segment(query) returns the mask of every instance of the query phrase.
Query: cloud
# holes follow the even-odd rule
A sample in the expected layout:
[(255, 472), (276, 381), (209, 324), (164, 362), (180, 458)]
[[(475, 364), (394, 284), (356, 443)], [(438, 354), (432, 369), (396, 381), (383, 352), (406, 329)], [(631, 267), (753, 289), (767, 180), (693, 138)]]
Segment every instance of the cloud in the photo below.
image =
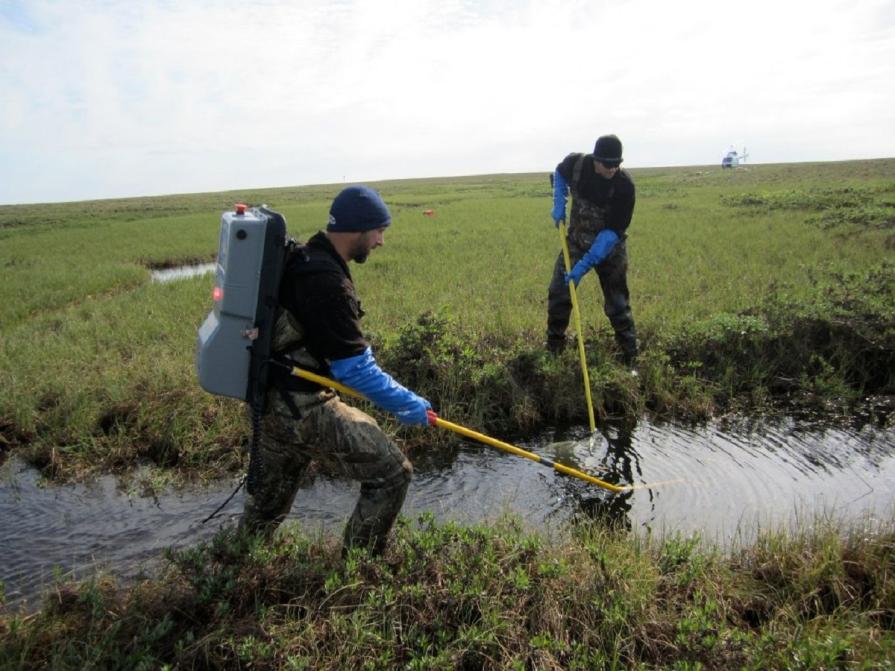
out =
[(45, 201), (351, 180), (549, 169), (570, 150), (586, 151), (600, 132), (616, 132), (624, 139), (630, 166), (714, 163), (729, 143), (748, 145), (754, 161), (826, 160), (895, 155), (891, 118), (895, 40), (891, 3), (880, 1), (862, 3), (683, 0), (674, 4), (638, 0), (603, 2), (424, 1), (248, 2), (201, 0), (71, 3), (36, 0), (4, 4), (0, 17), (0, 157), (0, 202)]

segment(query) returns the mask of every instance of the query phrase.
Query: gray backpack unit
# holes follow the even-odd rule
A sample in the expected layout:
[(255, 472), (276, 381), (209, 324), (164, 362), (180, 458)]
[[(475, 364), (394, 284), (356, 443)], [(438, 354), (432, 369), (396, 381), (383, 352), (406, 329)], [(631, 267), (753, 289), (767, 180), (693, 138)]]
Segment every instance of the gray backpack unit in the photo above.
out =
[(200, 385), (211, 394), (242, 399), (251, 405), (252, 437), (246, 489), (251, 493), (263, 467), (257, 447), (260, 439), (260, 424), (271, 365), (272, 336), (277, 313), (279, 285), (286, 257), (296, 243), (286, 237), (286, 223), (284, 217), (263, 205), (251, 208), (238, 203), (234, 212), (223, 212), (213, 298), (213, 308), (198, 331), (196, 354), (196, 367)]
[(223, 212), (213, 300), (213, 308), (198, 331), (196, 366), (200, 385), (209, 393), (240, 399), (252, 404), (263, 398), (267, 362), (270, 355), (271, 339), (278, 299), (278, 289), (287, 247), (285, 218), (263, 206), (250, 208), (238, 203), (235, 212)]

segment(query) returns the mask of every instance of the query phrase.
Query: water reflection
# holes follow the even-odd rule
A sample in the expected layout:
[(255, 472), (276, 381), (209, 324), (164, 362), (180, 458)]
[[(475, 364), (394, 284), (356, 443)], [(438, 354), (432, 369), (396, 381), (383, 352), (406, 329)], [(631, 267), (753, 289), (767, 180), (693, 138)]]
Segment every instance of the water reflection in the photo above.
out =
[[(643, 479), (640, 458), (633, 439), (637, 425), (636, 421), (608, 421), (597, 427), (597, 433), (583, 435), (580, 428), (556, 432), (555, 437), (558, 442), (553, 445), (557, 461), (580, 470), (584, 470), (609, 483), (634, 487), (618, 494), (584, 484), (573, 488), (571, 495), (577, 500), (577, 511), (573, 517), (589, 521), (595, 520), (612, 527), (628, 530), (633, 529), (629, 513), (632, 507), (631, 499), (635, 494), (635, 488)], [(647, 498), (653, 504), (654, 492), (648, 488), (637, 494)]]
[(216, 266), (216, 262), (201, 264), (189, 265), (160, 269), (151, 270), (151, 281), (163, 283), (175, 280), (199, 276), (214, 272)]
[[(541, 465), (477, 444), (459, 441), (445, 450), (421, 450), (412, 455), (414, 474), (402, 513), (411, 519), (426, 511), (441, 521), (488, 522), (507, 512), (519, 517), (527, 528), (551, 531), (570, 521), (595, 519), (638, 532), (697, 534), (721, 545), (750, 541), (759, 530), (811, 521), (816, 514), (828, 514), (846, 522), (863, 520), (868, 514), (891, 515), (895, 490), (895, 430), (807, 428), (791, 420), (702, 426), (658, 425), (643, 420), (635, 424), (607, 424), (592, 435), (586, 428), (550, 429), (518, 446), (613, 483), (636, 487), (616, 495), (579, 479), (563, 476)], [(42, 486), (35, 471), (13, 458), (0, 468), (0, 535), (3, 539), (0, 573), (9, 605), (30, 599), (52, 583), (54, 570), (73, 575), (89, 574), (99, 565), (122, 577), (131, 577), (158, 558), (163, 547), (193, 545), (236, 521), (243, 508), (243, 491), (233, 498), (210, 524), (200, 523), (231, 494), (235, 481), (225, 480), (202, 489), (161, 493), (154, 499), (122, 493), (113, 477), (103, 477), (88, 485)], [(357, 499), (356, 483), (318, 476), (301, 486), (288, 519), (310, 533), (340, 533)]]
[[(599, 428), (605, 441), (606, 453), (604, 460), (605, 471), (601, 477), (607, 481), (622, 485), (634, 485), (644, 476), (640, 467), (639, 455), (633, 444), (632, 437), (637, 424), (631, 423), (608, 424)], [(608, 496), (599, 496), (583, 497), (580, 506), (581, 512), (589, 518), (596, 519), (617, 528), (630, 530), (632, 526), (629, 514), (632, 508), (631, 499), (634, 494), (634, 489)], [(652, 498), (652, 491), (646, 490), (648, 496)]]

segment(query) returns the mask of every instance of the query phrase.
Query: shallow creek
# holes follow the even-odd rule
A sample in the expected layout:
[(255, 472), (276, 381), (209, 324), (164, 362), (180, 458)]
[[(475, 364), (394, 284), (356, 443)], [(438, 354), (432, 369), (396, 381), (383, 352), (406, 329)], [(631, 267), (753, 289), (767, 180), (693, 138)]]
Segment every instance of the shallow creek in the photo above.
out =
[[(428, 510), (439, 520), (472, 523), (491, 520), (505, 513), (515, 514), (529, 528), (552, 533), (577, 516), (608, 517), (641, 533), (699, 535), (708, 542), (728, 547), (749, 542), (760, 529), (810, 525), (822, 515), (857, 526), (892, 514), (895, 497), (895, 430), (816, 428), (787, 419), (690, 426), (641, 422), (631, 430), (609, 428), (592, 435), (586, 428), (545, 432), (515, 445), (619, 484), (653, 485), (614, 495), (582, 481), (560, 475), (542, 465), (473, 443), (459, 443), (452, 449), (412, 454), (415, 472), (402, 513), (411, 519)], [(52, 586), (56, 577), (83, 577), (100, 568), (126, 580), (152, 568), (166, 547), (184, 547), (206, 539), (222, 527), (235, 524), (243, 503), (242, 489), (212, 522), (202, 523), (232, 492), (238, 480), (228, 479), (203, 488), (141, 496), (124, 492), (115, 478), (105, 475), (88, 484), (58, 486), (42, 484), (36, 472), (12, 458), (0, 468), (0, 569), (8, 609), (38, 607), (40, 593)], [(310, 533), (339, 534), (357, 498), (357, 484), (317, 475), (302, 486), (289, 517)]]

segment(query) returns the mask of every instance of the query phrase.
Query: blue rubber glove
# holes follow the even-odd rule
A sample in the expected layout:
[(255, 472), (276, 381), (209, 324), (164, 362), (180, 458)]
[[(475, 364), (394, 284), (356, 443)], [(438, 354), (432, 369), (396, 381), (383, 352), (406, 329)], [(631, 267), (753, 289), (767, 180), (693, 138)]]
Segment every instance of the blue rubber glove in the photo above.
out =
[(551, 215), (556, 226), (558, 227), (560, 221), (564, 221), (566, 216), (565, 211), (568, 189), (567, 182), (557, 169), (554, 173), (553, 185), (554, 189), (553, 200), (554, 203)]
[(618, 234), (613, 229), (604, 229), (599, 232), (587, 253), (577, 262), (570, 272), (565, 274), (565, 280), (567, 284), (571, 281), (574, 281), (576, 288), (584, 275), (593, 267), (598, 265), (607, 258), (619, 240)]
[(579, 266), (577, 263), (572, 269), (572, 270), (564, 274), (565, 283), (568, 285), (570, 282), (574, 281), (576, 289), (588, 269)]
[(330, 361), (330, 368), (333, 378), (339, 382), (361, 393), (379, 407), (395, 415), (401, 424), (416, 425), (428, 425), (430, 421), (427, 412), (432, 407), (429, 402), (396, 382), (393, 378), (381, 370), (375, 360), (371, 348), (367, 347), (363, 354), (352, 357)]

